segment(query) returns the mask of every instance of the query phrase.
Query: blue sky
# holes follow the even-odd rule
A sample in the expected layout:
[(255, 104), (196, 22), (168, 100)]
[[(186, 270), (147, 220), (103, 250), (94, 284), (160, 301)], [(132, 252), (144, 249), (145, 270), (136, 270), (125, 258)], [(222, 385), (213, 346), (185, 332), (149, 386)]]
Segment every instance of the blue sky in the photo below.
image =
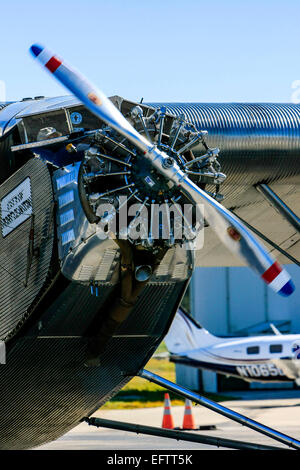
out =
[(294, 80), (300, 80), (300, 2), (295, 0), (278, 1), (274, 0), (247, 1), (229, 0), (225, 1), (217, 0), (153, 0), (149, 1), (125, 0), (59, 0), (52, 0), (44, 3), (36, 0), (8, 0), (1, 2), (1, 65), (0, 80), (5, 80), (7, 99), (19, 99), (26, 96), (44, 95), (51, 96), (66, 94), (60, 85), (35, 63), (27, 51), (34, 41), (46, 45), (82, 71), (108, 95), (118, 94), (132, 100), (138, 100), (143, 96), (145, 101), (192, 101), (196, 102), (225, 101), (290, 101), (292, 92), (291, 85)]

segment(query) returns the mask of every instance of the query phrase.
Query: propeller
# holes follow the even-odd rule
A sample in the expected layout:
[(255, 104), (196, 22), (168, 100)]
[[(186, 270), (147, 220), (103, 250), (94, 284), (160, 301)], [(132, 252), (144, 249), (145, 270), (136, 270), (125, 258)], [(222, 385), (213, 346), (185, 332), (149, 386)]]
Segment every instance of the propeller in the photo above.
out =
[(237, 217), (202, 190), (188, 178), (187, 174), (183, 172), (174, 160), (154, 146), (133, 127), (106, 96), (86, 79), (86, 78), (49, 50), (38, 45), (33, 45), (30, 50), (35, 58), (62, 84), (69, 90), (94, 114), (125, 137), (143, 153), (138, 157), (148, 159), (157, 170), (167, 178), (172, 180), (194, 204), (203, 204), (205, 211), (205, 217), (222, 242), (231, 252), (244, 260), (248, 266), (254, 270), (274, 291), (284, 296), (289, 296), (294, 290), (294, 285), (287, 271), (269, 255), (266, 249)]

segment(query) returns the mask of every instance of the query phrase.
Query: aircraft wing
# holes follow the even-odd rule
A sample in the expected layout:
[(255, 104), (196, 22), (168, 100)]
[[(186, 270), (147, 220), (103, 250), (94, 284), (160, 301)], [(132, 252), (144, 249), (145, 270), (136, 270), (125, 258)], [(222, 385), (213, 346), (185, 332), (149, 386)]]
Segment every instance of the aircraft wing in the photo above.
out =
[[(223, 202), (224, 206), (231, 209), (234, 213), (274, 242), (281, 248), (298, 260), (300, 260), (300, 235), (298, 231), (274, 209), (253, 186), (245, 185), (227, 186), (225, 182), (222, 187), (222, 192), (225, 197)], [(244, 266), (240, 259), (236, 258), (221, 244), (211, 228), (206, 226), (204, 234), (204, 245), (202, 249), (197, 251), (196, 260), (196, 265), (205, 267), (222, 266)], [(293, 183), (288, 184), (286, 183), (274, 182), (269, 185), (274, 192), (296, 213), (299, 212), (300, 190), (300, 185)], [(273, 255), (276, 258), (282, 263), (287, 264), (291, 262), (288, 258), (265, 241), (264, 243)]]

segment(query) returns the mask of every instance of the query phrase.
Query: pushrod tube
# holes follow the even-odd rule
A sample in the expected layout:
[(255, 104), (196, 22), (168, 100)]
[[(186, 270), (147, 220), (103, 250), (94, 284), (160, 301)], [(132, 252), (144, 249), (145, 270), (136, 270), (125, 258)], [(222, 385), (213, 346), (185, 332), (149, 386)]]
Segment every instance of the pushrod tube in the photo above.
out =
[(143, 369), (138, 374), (138, 376), (163, 387), (175, 393), (191, 400), (228, 418), (252, 429), (256, 430), (256, 431), (295, 449), (300, 450), (300, 441), (293, 438), (246, 417), (243, 415), (221, 405), (207, 398), (197, 394), (167, 380), (153, 373)]

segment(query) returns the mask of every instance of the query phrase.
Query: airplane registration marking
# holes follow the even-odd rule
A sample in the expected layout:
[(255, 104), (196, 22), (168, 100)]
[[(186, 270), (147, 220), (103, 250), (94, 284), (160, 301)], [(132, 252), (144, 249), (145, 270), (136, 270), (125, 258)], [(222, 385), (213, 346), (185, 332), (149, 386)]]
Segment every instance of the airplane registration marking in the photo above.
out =
[(241, 366), (237, 366), (236, 369), (240, 376), (245, 377), (260, 377), (279, 376), (283, 376), (285, 375), (283, 371), (274, 365), (274, 364), (271, 363), (269, 364), (245, 365)]
[(28, 177), (1, 200), (1, 212), (2, 232), (2, 236), (4, 237), (17, 228), (19, 225), (30, 217), (33, 211), (32, 201), (31, 194), (31, 188), (30, 177)]

